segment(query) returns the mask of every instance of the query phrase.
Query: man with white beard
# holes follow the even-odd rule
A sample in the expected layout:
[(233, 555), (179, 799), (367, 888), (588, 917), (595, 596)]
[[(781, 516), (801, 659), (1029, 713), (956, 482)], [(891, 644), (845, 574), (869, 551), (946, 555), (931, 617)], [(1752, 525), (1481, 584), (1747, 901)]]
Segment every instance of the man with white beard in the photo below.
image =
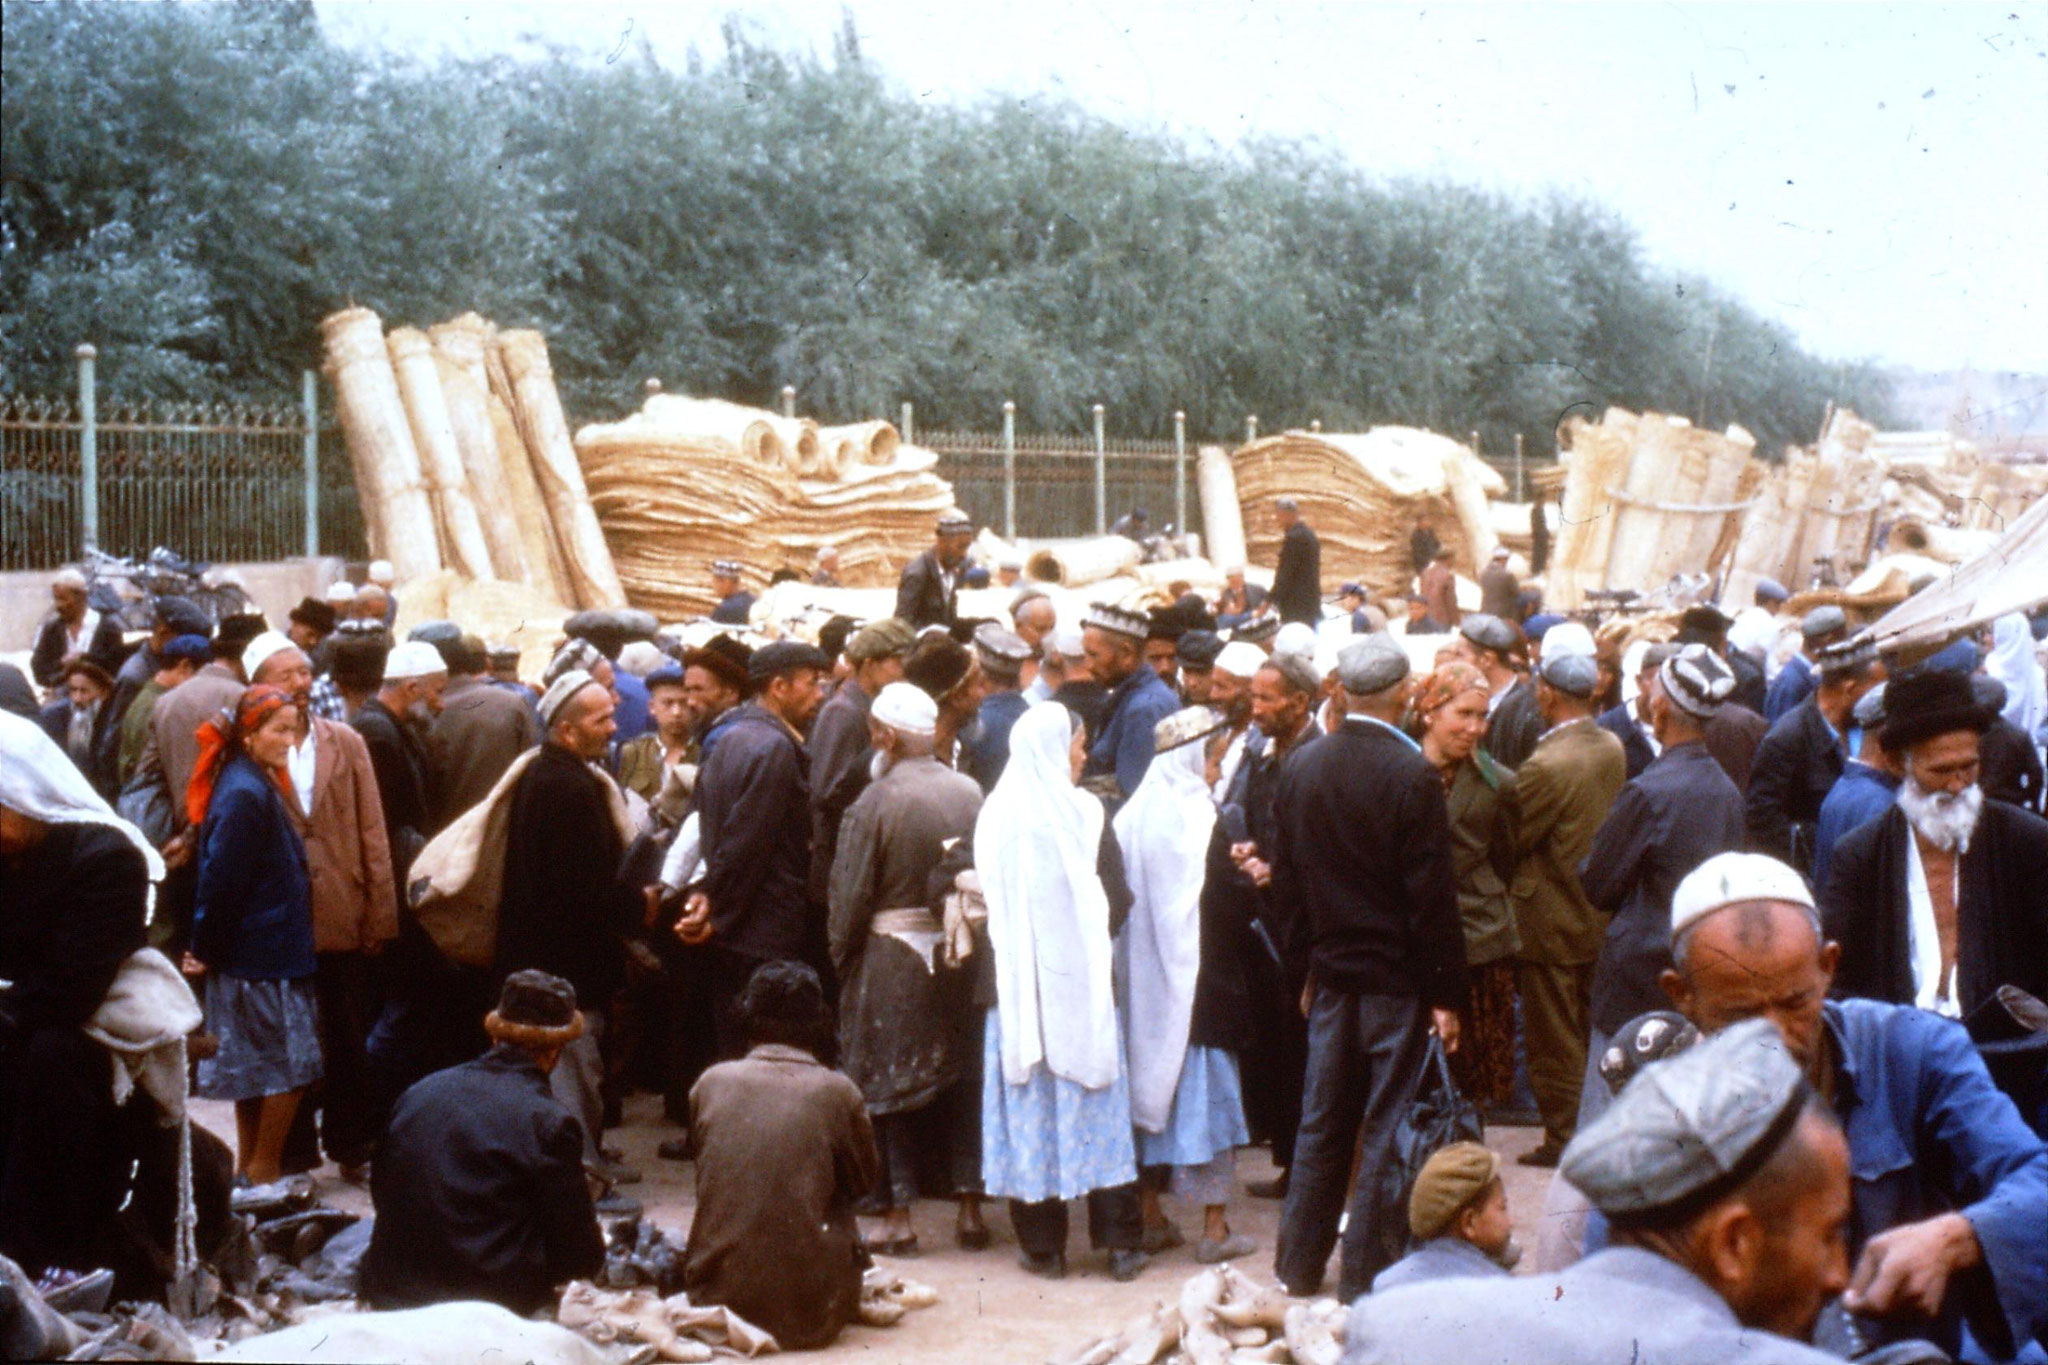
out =
[(2040, 996), (2048, 993), (2048, 822), (2006, 802), (1985, 799), (1978, 784), (1980, 737), (1994, 717), (1976, 704), (1968, 678), (1942, 670), (1924, 669), (1889, 683), (1881, 745), (1904, 772), (1895, 807), (1849, 834), (1835, 848), (1822, 902), (1827, 937), (1844, 945), (1835, 984), (1837, 993), (1917, 1005), (1964, 1020), (2007, 984)]

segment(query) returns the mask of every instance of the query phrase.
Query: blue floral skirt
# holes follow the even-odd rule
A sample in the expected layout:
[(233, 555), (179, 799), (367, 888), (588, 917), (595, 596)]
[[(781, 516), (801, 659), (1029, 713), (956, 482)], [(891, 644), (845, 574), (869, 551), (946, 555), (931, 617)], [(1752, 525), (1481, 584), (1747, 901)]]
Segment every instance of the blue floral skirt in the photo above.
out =
[(1091, 1191), (1125, 1185), (1137, 1178), (1127, 1079), (1121, 1067), (1113, 1084), (1092, 1092), (1037, 1065), (1022, 1086), (1004, 1082), (999, 1011), (990, 1009), (986, 1020), (982, 1104), (982, 1179), (986, 1195), (1034, 1203), (1050, 1199), (1073, 1199)]
[(241, 1101), (299, 1090), (324, 1075), (315, 980), (250, 980), (212, 971), (204, 981), (206, 1028), (220, 1041), (217, 1055), (199, 1062), (197, 1094), (204, 1099)]
[(1234, 1181), (1234, 1149), (1249, 1143), (1250, 1137), (1244, 1114), (1239, 1069), (1233, 1052), (1205, 1047), (1189, 1047), (1165, 1127), (1160, 1133), (1138, 1132), (1137, 1137), (1141, 1165), (1173, 1167), (1172, 1192), (1184, 1201), (1206, 1205), (1227, 1203)]

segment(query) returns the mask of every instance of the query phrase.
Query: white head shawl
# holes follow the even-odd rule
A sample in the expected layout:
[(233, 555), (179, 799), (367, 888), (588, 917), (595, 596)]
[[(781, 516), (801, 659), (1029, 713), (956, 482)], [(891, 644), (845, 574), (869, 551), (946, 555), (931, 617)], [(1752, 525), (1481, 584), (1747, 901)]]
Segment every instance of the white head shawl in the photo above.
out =
[(978, 817), (974, 837), (975, 862), (987, 906), (996, 981), (1003, 1080), (1023, 1086), (1036, 1066), (1093, 1091), (1115, 1083), (1121, 1061), (1112, 982), (1108, 900), (1096, 871), (1105, 816), (1101, 802), (1073, 785), (1069, 758), (1074, 719), (1065, 706), (1048, 701), (1026, 711), (1012, 729), (1009, 761)]
[(0, 805), (27, 817), (48, 824), (80, 823), (101, 825), (118, 831), (142, 853), (150, 883), (160, 882), (166, 871), (161, 857), (141, 831), (120, 816), (95, 792), (74, 763), (36, 723), (0, 711)]
[(2026, 618), (2017, 612), (1996, 618), (1993, 624), (1993, 647), (1984, 664), (1986, 674), (2002, 683), (2008, 692), (2002, 716), (2014, 724), (2031, 740), (2035, 739), (2039, 728), (2048, 718), (2048, 682), (2034, 653), (2034, 641)]
[(1204, 882), (1207, 851), (1216, 811), (1205, 781), (1205, 745), (1191, 742), (1155, 756), (1135, 792), (1113, 821), (1134, 901), (1124, 933), (1127, 990), (1126, 1031), (1133, 1124), (1148, 1133), (1164, 1131), (1186, 1055), (1200, 956), (1200, 899)]

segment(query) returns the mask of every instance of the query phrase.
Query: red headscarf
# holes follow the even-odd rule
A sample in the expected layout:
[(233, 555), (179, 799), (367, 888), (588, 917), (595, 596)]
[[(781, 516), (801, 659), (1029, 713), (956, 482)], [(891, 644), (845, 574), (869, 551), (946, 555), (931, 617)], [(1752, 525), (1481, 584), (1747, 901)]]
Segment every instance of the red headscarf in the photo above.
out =
[(1491, 690), (1483, 673), (1470, 663), (1453, 660), (1439, 665), (1423, 679), (1410, 705), (1417, 720), (1425, 720), (1435, 711), (1466, 691), (1473, 691), (1490, 698)]
[[(185, 796), (188, 821), (195, 827), (203, 825), (221, 771), (235, 754), (246, 752), (246, 739), (281, 708), (297, 705), (289, 693), (268, 684), (248, 687), (235, 706), (202, 724), (198, 731), (199, 753)], [(288, 798), (294, 798), (288, 769), (281, 766), (264, 770)]]

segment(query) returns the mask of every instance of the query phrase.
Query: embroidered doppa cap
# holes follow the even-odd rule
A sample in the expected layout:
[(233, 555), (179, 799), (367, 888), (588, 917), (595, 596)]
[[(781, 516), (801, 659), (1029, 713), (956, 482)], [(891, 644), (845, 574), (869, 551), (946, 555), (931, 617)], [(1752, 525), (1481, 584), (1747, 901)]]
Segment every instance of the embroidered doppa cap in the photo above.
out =
[(1673, 1010), (1649, 1011), (1628, 1021), (1615, 1033), (1598, 1059), (1597, 1069), (1610, 1095), (1619, 1094), (1638, 1073), (1653, 1063), (1678, 1054), (1697, 1044), (1701, 1036), (1696, 1026)]
[(1337, 670), (1339, 681), (1345, 692), (1353, 696), (1365, 697), (1383, 692), (1408, 678), (1413, 666), (1404, 648), (1389, 635), (1378, 633), (1350, 640), (1339, 652)]
[(973, 648), (985, 672), (1006, 679), (1014, 679), (1020, 674), (1023, 664), (1032, 657), (1031, 647), (1019, 635), (995, 621), (987, 621), (978, 626), (973, 633)]
[(570, 700), (587, 688), (599, 685), (590, 673), (580, 669), (571, 669), (555, 678), (548, 684), (539, 704), (540, 719), (544, 729), (550, 729)]
[(1098, 602), (1092, 604), (1083, 619), (1083, 625), (1141, 641), (1146, 640), (1152, 624), (1148, 615), (1111, 604)]
[(749, 681), (759, 685), (782, 674), (801, 669), (829, 672), (832, 666), (830, 658), (814, 646), (800, 641), (782, 639), (754, 650), (748, 662)]
[(1815, 910), (1815, 900), (1803, 877), (1793, 867), (1767, 855), (1744, 852), (1725, 852), (1709, 858), (1685, 877), (1674, 891), (1671, 912), (1672, 933), (1674, 940), (1695, 921), (1731, 904), (1754, 901), (1779, 901)]
[(1232, 639), (1256, 645), (1266, 645), (1275, 639), (1281, 628), (1277, 618), (1269, 615), (1255, 619), (1234, 629), (1232, 633)]
[(1694, 1215), (1736, 1190), (1771, 1157), (1793, 1129), (1811, 1092), (1798, 1065), (1790, 1056), (1775, 1025), (1761, 1018), (1740, 1022), (1680, 1054), (1647, 1067), (1630, 1082), (1600, 1118), (1581, 1130), (1564, 1152), (1558, 1171), (1617, 1226), (1669, 1226)]
[(1162, 718), (1154, 727), (1155, 753), (1162, 754), (1198, 740), (1214, 732), (1221, 723), (1221, 717), (1207, 706), (1189, 706)]
[(937, 703), (922, 689), (907, 682), (892, 682), (882, 688), (872, 703), (870, 714), (877, 723), (904, 734), (922, 737), (932, 736), (935, 732), (937, 717)]
[(1448, 1145), (1433, 1153), (1419, 1173), (1409, 1199), (1408, 1214), (1410, 1231), (1417, 1240), (1427, 1240), (1440, 1236), (1462, 1211), (1483, 1194), (1500, 1173), (1500, 1158), (1482, 1143), (1467, 1141)]
[(1682, 710), (1703, 721), (1715, 716), (1733, 693), (1736, 683), (1733, 673), (1724, 662), (1705, 645), (1691, 643), (1662, 662), (1658, 676), (1668, 698)]
[(936, 529), (938, 535), (972, 534), (975, 528), (973, 521), (958, 509), (949, 511), (938, 519)]
[(592, 673), (605, 658), (601, 651), (591, 642), (573, 637), (562, 645), (553, 656), (543, 674), (543, 685), (550, 685), (558, 678), (572, 671)]

